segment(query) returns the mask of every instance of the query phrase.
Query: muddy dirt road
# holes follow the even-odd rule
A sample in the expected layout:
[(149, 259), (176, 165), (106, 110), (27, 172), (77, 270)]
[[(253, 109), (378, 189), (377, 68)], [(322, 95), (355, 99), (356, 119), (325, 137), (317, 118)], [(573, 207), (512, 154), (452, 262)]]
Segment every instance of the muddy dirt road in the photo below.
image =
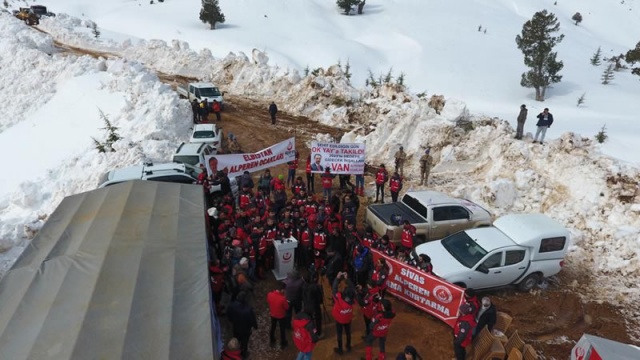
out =
[[(590, 280), (588, 274), (574, 274), (566, 271), (545, 290), (528, 293), (519, 293), (513, 290), (494, 291), (486, 294), (492, 298), (498, 309), (514, 316), (513, 325), (526, 341), (534, 346), (541, 356), (548, 359), (566, 359), (575, 342), (585, 332), (623, 342), (631, 342), (625, 327), (625, 320), (619, 310), (607, 304), (583, 303), (579, 294), (580, 286), (573, 288), (568, 285), (575, 281), (579, 284), (587, 284)], [(226, 96), (227, 107), (219, 124), (227, 134), (231, 132), (237, 136), (244, 151), (253, 152), (293, 136), (302, 161), (298, 173), (304, 177), (305, 160), (309, 150), (306, 145), (317, 133), (326, 133), (339, 138), (343, 130), (324, 126), (306, 118), (279, 113), (277, 125), (271, 125), (267, 111), (268, 104), (239, 96)], [(397, 316), (392, 324), (387, 343), (387, 358), (392, 358), (408, 344), (414, 345), (425, 359), (451, 359), (453, 355), (451, 329), (439, 321), (412, 307), (398, 301), (393, 301)], [(268, 348), (268, 311), (264, 301), (267, 292), (275, 286), (275, 281), (272, 277), (257, 284), (256, 303), (255, 309), (260, 318), (259, 329), (252, 337), (250, 349), (253, 359), (294, 359), (296, 351), (291, 341), (289, 348), (282, 351)], [(313, 359), (332, 359), (339, 358), (332, 352), (335, 345), (335, 330), (331, 321), (326, 326), (324, 339), (319, 342), (313, 354)], [(364, 328), (359, 311), (357, 310), (353, 326), (353, 341), (354, 351), (341, 357), (347, 359), (358, 359), (364, 355), (364, 344), (360, 338)], [(189, 79), (159, 73), (161, 80), (169, 84), (186, 83)], [(113, 54), (94, 53), (77, 48), (67, 47), (58, 43), (64, 50), (79, 54), (108, 57)], [(272, 174), (286, 174), (286, 166), (278, 166)], [(226, 341), (229, 333), (229, 323), (222, 317)], [(330, 291), (325, 280), (325, 294)], [(362, 198), (362, 205), (366, 207), (367, 199)], [(372, 179), (367, 177), (366, 184), (370, 183)], [(448, 179), (440, 179), (434, 174), (439, 182)]]

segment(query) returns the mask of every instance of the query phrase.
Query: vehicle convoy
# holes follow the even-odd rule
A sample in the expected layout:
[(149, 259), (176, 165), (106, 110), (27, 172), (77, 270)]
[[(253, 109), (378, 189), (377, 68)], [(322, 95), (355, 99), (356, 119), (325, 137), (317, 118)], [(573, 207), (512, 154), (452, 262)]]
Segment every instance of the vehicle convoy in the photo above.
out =
[(192, 184), (196, 182), (201, 170), (191, 165), (175, 163), (161, 164), (144, 163), (146, 164), (112, 170), (104, 174), (101, 178), (99, 188), (110, 186), (127, 181), (138, 180), (143, 180), (180, 183), (185, 184)]
[(434, 191), (409, 191), (402, 197), (401, 201), (394, 203), (370, 205), (366, 208), (365, 223), (369, 225), (380, 235), (388, 235), (391, 240), (398, 240), (401, 236), (403, 220), (408, 220), (416, 229), (416, 233), (419, 243), (431, 240), (440, 239), (461, 230), (491, 225), (491, 214), (480, 206), (468, 200), (454, 198), (442, 193)]
[(215, 155), (217, 152), (217, 148), (209, 144), (203, 143), (182, 143), (178, 148), (173, 156), (172, 161), (176, 163), (183, 163), (195, 166), (205, 163), (205, 156), (210, 155)]
[(17, 11), (14, 11), (14, 16), (20, 20), (23, 21), (28, 25), (38, 25), (39, 23), (39, 16), (35, 13), (29, 8), (21, 8)]
[(562, 268), (564, 259), (570, 243), (570, 232), (556, 221), (543, 214), (512, 214), (498, 218), (491, 227), (464, 230), (440, 240), (420, 245), (415, 248), (415, 254), (427, 254), (431, 259), (434, 274), (454, 284), (475, 289), (484, 289), (516, 285), (521, 291), (528, 291), (538, 284), (541, 279), (557, 274)]
[(224, 92), (221, 92), (214, 84), (210, 83), (204, 83), (200, 82), (198, 83), (190, 83), (186, 86), (179, 85), (176, 90), (181, 97), (187, 98), (190, 102), (196, 99), (199, 101), (204, 101), (206, 98), (210, 106), (214, 100), (220, 103), (221, 109), (224, 110)]

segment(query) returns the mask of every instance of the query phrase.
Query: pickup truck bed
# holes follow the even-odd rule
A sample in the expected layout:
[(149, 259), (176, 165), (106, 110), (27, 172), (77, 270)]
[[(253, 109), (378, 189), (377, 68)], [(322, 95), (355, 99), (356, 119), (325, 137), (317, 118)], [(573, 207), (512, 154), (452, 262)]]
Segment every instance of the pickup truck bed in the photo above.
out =
[(426, 219), (421, 217), (411, 210), (407, 208), (407, 206), (399, 202), (394, 203), (373, 205), (371, 205), (368, 207), (370, 211), (387, 225), (396, 225), (391, 223), (391, 216), (395, 214), (400, 214), (404, 220), (409, 220), (410, 224), (414, 224), (427, 223)]

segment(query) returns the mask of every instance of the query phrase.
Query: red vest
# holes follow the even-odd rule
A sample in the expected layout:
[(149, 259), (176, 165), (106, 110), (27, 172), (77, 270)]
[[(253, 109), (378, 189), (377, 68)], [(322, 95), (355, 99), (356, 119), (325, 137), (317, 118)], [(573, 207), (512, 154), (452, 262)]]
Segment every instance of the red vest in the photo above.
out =
[(212, 106), (213, 113), (214, 112), (220, 112), (221, 110), (220, 104), (218, 102), (214, 102)]
[(323, 189), (332, 189), (333, 179), (330, 175), (326, 174), (323, 174), (322, 177), (322, 185)]
[(385, 268), (380, 269), (376, 268), (372, 271), (371, 278), (371, 279), (374, 283), (378, 284), (380, 281), (381, 283), (377, 288), (378, 290), (382, 290), (386, 289), (387, 285), (386, 284), (386, 279), (388, 275), (388, 270)]
[(390, 181), (390, 191), (395, 192), (400, 192), (401, 182), (400, 178), (393, 177)]
[(335, 321), (341, 324), (348, 324), (352, 322), (353, 316), (353, 306), (345, 301), (342, 297), (342, 293), (337, 293), (334, 297), (334, 305), (332, 311), (332, 316), (334, 317)]
[(311, 245), (311, 237), (309, 229), (305, 229), (301, 234), (300, 237), (300, 241), (302, 245), (306, 247), (310, 247)]
[(290, 170), (294, 170), (297, 169), (298, 165), (298, 160), (294, 160), (294, 161), (289, 162), (289, 168)]
[(241, 350), (232, 350), (234, 351), (228, 350), (224, 350), (221, 354), (221, 359), (224, 360), (240, 360), (242, 359)]
[(308, 329), (310, 323), (310, 319), (301, 319), (297, 318), (293, 320), (292, 325), (293, 332), (292, 337), (294, 342), (296, 346), (300, 352), (311, 352), (315, 346), (315, 344), (313, 341)]
[(314, 232), (313, 243), (313, 248), (316, 250), (324, 250), (326, 247), (326, 234), (323, 232), (316, 232), (315, 234)]
[(363, 237), (362, 242), (363, 245), (369, 248), (373, 248), (376, 241), (376, 236), (374, 233), (372, 236), (366, 235)]
[(301, 183), (299, 184), (294, 184), (293, 191), (294, 194), (300, 194), (301, 190), (304, 189), (305, 185)]
[(361, 307), (362, 313), (367, 319), (372, 319), (378, 313), (379, 307), (379, 303), (374, 302), (373, 299), (378, 290), (371, 288), (367, 293), (365, 299), (366, 303), (365, 306)]
[(415, 232), (416, 231), (414, 226), (409, 226), (408, 230), (404, 228), (403, 229), (401, 237), (401, 245), (406, 248), (413, 249)]
[(375, 337), (386, 337), (393, 317), (387, 318), (380, 312), (375, 318), (372, 329), (372, 335)]
[(387, 178), (387, 172), (384, 170), (382, 169), (378, 171), (376, 175), (376, 184), (383, 184), (386, 182)]
[(266, 252), (267, 244), (267, 240), (263, 235), (260, 239), (258, 245), (259, 253), (262, 257)]
[(471, 344), (472, 340), (472, 329), (476, 327), (476, 322), (473, 314), (467, 314), (457, 318), (454, 328), (454, 336), (457, 337), (460, 332), (460, 322), (467, 322), (470, 327), (466, 334), (464, 339), (461, 344), (462, 347), (466, 347)]
[(248, 193), (241, 193), (239, 197), (239, 205), (241, 209), (243, 209), (247, 208), (251, 201), (251, 195)]
[(307, 174), (311, 174), (311, 162), (312, 161), (308, 160), (306, 166), (306, 172)]

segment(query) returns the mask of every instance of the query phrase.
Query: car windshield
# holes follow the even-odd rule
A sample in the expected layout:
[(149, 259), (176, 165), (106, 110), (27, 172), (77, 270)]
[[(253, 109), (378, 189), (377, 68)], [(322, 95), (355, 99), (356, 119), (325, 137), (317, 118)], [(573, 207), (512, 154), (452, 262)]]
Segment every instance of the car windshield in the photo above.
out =
[(198, 139), (207, 138), (213, 138), (215, 137), (215, 133), (212, 131), (208, 131), (198, 131), (194, 132), (193, 137), (194, 138)]
[(35, 13), (39, 15), (43, 15), (47, 13), (47, 11), (45, 7), (37, 6), (30, 7), (32, 8), (30, 9)]
[(218, 88), (214, 87), (209, 87), (205, 88), (199, 88), (200, 94), (201, 96), (206, 97), (216, 97), (221, 96), (221, 94)]
[(193, 178), (197, 180), (198, 176), (201, 172), (200, 168), (187, 164), (185, 164), (185, 172)]
[(199, 156), (193, 155), (174, 155), (173, 160), (173, 162), (181, 163), (186, 164), (193, 165), (197, 165), (200, 161)]
[(449, 236), (442, 240), (441, 243), (446, 250), (457, 260), (463, 265), (468, 268), (472, 268), (476, 264), (483, 259), (487, 252), (487, 251), (474, 241), (466, 232), (462, 231)]

